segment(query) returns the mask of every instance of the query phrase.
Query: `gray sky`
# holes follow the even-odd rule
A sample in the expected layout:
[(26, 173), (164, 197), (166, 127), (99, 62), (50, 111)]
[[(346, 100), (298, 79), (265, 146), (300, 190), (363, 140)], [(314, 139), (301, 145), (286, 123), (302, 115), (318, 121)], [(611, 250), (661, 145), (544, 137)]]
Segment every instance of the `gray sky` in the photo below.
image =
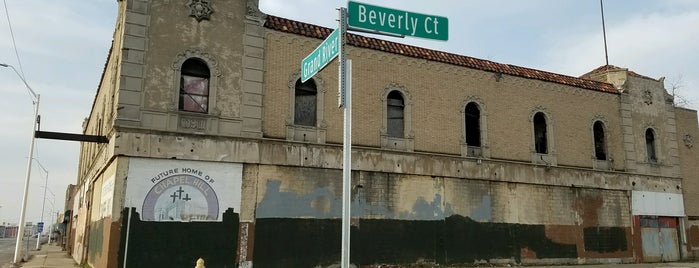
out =
[[(365, 3), (449, 18), (449, 40), (445, 42), (413, 38), (402, 39), (375, 37), (468, 56), (574, 76), (578, 76), (604, 64), (604, 53), (599, 0), (493, 0), (485, 1), (443, 0), (363, 1)], [(31, 0), (5, 0), (7, 5), (26, 81), (42, 98), (40, 108), (42, 130), (62, 132), (82, 133), (81, 123), (89, 114), (111, 42), (116, 16), (117, 0), (63, 0), (59, 1)], [(637, 73), (655, 78), (666, 76), (666, 88), (671, 88), (671, 83), (680, 84), (681, 94), (691, 101), (689, 108), (699, 109), (699, 0), (640, 0), (636, 1), (606, 0), (605, 13), (610, 64), (631, 69)], [(33, 107), (26, 89), (16, 74), (7, 68), (0, 68), (0, 114), (0, 170), (4, 171), (0, 184), (0, 222), (18, 222), (27, 161), (33, 113)], [(52, 201), (54, 211), (62, 210), (66, 186), (77, 181), (79, 143), (65, 141), (37, 140), (35, 157), (48, 171), (48, 189), (56, 195), (47, 194), (45, 221), (49, 221)], [(346, 6), (347, 2), (327, 0), (260, 0), (260, 9), (265, 13), (332, 28), (336, 27), (337, 7)], [(40, 217), (46, 174), (35, 164), (30, 183), (27, 221), (38, 222)], [(0, 6), (0, 61), (20, 68), (14, 51), (4, 6)]]

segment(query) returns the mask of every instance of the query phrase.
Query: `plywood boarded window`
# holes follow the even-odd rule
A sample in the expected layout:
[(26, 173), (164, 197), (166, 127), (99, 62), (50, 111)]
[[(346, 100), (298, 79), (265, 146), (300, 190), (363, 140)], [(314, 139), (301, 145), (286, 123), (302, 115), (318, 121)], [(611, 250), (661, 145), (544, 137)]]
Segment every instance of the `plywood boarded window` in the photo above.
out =
[(596, 121), (593, 126), (594, 143), (595, 155), (596, 160), (607, 160), (606, 148), (605, 133), (604, 124), (600, 121)]
[(402, 95), (399, 91), (394, 90), (389, 93), (387, 97), (387, 134), (389, 137), (404, 138), (404, 99)]
[(313, 79), (310, 79), (303, 83), (298, 79), (295, 86), (294, 109), (294, 125), (312, 126), (316, 126), (317, 118), (317, 88)]
[(535, 147), (536, 153), (543, 154), (548, 154), (547, 133), (547, 125), (545, 115), (541, 112), (539, 112), (534, 115), (533, 125), (534, 123), (534, 129)]
[(196, 58), (189, 58), (182, 65), (180, 79), (179, 105), (178, 106), (180, 111), (196, 112), (201, 113), (207, 113), (209, 104), (209, 88), (210, 72), (208, 66), (203, 61)]

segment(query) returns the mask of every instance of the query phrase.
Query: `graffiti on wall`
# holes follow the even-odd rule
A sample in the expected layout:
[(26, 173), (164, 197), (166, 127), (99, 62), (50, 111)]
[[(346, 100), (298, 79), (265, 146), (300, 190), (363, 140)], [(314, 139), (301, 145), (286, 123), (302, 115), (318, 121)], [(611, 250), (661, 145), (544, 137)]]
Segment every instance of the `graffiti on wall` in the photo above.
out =
[(202, 221), (221, 221), (223, 212), (229, 208), (233, 208), (235, 212), (240, 210), (242, 177), (242, 164), (178, 160), (144, 159), (135, 158), (130, 161), (127, 185), (126, 206), (136, 208), (141, 215), (143, 221), (174, 221), (179, 222)]

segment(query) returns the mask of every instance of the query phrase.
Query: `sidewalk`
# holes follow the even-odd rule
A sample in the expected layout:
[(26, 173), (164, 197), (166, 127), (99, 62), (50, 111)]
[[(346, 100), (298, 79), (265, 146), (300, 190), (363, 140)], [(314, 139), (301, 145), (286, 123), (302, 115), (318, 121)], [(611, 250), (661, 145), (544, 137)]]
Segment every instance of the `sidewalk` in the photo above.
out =
[(81, 267), (77, 265), (77, 264), (68, 253), (62, 250), (59, 246), (47, 244), (44, 244), (39, 251), (32, 251), (28, 254), (30, 254), (29, 261), (22, 263), (16, 267), (35, 268), (66, 268)]
[(516, 267), (529, 268), (571, 268), (575, 267), (584, 268), (699, 268), (699, 263), (695, 262), (669, 262), (665, 263), (641, 263), (619, 264), (595, 264), (573, 265), (563, 265), (541, 266), (518, 266)]

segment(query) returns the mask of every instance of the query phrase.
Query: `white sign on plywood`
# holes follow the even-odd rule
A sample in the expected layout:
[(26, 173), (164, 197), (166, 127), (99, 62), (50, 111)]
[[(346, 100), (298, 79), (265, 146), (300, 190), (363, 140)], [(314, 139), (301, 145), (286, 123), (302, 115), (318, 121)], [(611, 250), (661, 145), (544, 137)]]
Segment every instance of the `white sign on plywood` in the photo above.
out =
[(134, 207), (141, 216), (141, 221), (222, 221), (222, 215), (227, 209), (232, 208), (238, 213), (240, 209), (242, 180), (242, 164), (198, 161), (159, 159), (132, 158), (129, 163), (129, 167), (125, 207)]
[(683, 200), (683, 195), (674, 193), (651, 192), (645, 191), (632, 191), (632, 211), (633, 215), (664, 216), (668, 216), (681, 217), (685, 216)]
[(115, 176), (113, 175), (107, 179), (103, 181), (101, 189), (100, 200), (100, 219), (107, 217), (111, 217), (112, 215), (113, 202), (113, 198), (115, 182)]

